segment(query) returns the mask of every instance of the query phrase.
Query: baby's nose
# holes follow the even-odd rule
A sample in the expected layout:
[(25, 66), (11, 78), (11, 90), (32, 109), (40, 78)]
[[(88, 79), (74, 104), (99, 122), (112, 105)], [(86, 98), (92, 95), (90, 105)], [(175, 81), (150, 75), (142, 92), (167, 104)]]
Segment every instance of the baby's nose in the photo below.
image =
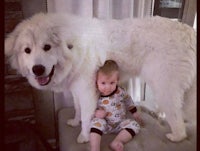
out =
[(108, 90), (112, 87), (110, 85), (106, 85), (106, 90)]

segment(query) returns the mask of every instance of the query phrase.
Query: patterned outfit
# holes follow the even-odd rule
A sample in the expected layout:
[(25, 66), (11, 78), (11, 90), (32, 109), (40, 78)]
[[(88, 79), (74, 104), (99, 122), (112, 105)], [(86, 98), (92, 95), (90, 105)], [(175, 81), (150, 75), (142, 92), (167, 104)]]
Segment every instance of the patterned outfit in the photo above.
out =
[(91, 124), (91, 132), (95, 132), (101, 135), (104, 133), (104, 134), (109, 133), (117, 133), (123, 129), (125, 129), (133, 136), (139, 132), (140, 127), (138, 123), (135, 120), (129, 119), (126, 118), (126, 110), (128, 110), (132, 113), (136, 112), (137, 111), (136, 107), (135, 107), (132, 99), (127, 93), (125, 90), (117, 86), (115, 91), (110, 94), (111, 95), (105, 96), (100, 96), (99, 100), (98, 101), (98, 106), (96, 106), (100, 109), (104, 109), (105, 110), (107, 114), (105, 118), (93, 118)]

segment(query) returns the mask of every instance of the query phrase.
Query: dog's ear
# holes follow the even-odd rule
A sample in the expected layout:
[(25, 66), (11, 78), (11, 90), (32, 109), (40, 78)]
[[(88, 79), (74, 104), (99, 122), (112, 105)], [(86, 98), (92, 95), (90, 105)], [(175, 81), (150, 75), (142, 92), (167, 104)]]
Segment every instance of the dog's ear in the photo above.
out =
[(15, 44), (16, 38), (17, 36), (14, 34), (12, 33), (8, 35), (5, 40), (4, 47), (4, 51), (5, 55), (9, 57), (10, 56), (13, 54), (14, 49), (13, 49)]
[(6, 58), (6, 59), (10, 64), (13, 69), (19, 70), (19, 63), (17, 59), (18, 58), (17, 55), (17, 51), (16, 53), (14, 49), (17, 37), (17, 33), (16, 35), (14, 31), (13, 33), (11, 33), (7, 36), (5, 40), (4, 51)]

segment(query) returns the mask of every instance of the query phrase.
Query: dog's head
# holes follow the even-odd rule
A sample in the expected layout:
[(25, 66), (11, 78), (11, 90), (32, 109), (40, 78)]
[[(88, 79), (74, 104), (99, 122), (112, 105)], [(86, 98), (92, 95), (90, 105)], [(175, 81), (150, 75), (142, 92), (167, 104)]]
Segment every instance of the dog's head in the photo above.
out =
[(50, 89), (54, 86), (61, 82), (67, 75), (70, 71), (72, 67), (71, 60), (73, 58), (73, 54), (71, 54), (71, 50), (73, 47), (73, 45), (67, 44), (61, 40), (60, 35), (59, 27), (58, 27), (49, 19), (47, 15), (43, 14), (39, 14), (35, 16), (28, 20), (25, 20), (19, 24), (13, 32), (9, 34), (5, 41), (5, 55), (8, 56), (11, 66), (24, 76), (29, 80), (30, 84), (39, 89)]

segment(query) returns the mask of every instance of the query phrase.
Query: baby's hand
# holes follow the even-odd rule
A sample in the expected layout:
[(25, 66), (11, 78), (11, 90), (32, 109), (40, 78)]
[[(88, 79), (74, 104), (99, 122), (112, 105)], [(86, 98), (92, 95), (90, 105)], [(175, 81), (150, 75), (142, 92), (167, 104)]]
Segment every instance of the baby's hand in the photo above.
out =
[(133, 117), (135, 120), (136, 121), (142, 126), (144, 126), (144, 123), (138, 112), (134, 112), (136, 113), (133, 113)]
[(95, 111), (95, 117), (100, 118), (105, 118), (107, 114), (105, 111), (106, 110), (100, 109), (99, 109)]

